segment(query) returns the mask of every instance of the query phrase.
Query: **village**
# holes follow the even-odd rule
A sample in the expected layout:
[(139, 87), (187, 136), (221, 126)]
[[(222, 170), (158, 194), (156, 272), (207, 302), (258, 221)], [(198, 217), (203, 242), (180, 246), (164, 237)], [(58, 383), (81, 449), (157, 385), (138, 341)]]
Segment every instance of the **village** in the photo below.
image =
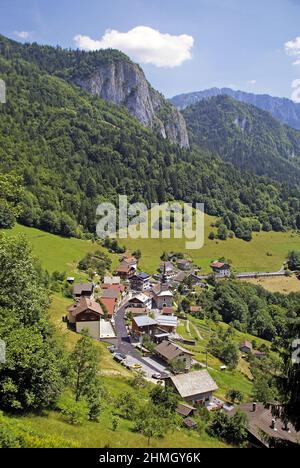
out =
[[(68, 314), (65, 319), (71, 329), (78, 333), (85, 331), (94, 339), (105, 342), (116, 361), (130, 370), (137, 373), (153, 384), (171, 387), (178, 395), (181, 401), (176, 411), (183, 419), (184, 425), (190, 429), (197, 429), (197, 424), (192, 417), (199, 407), (204, 407), (209, 411), (223, 410), (234, 415), (237, 407), (215, 396), (218, 386), (210, 374), (207, 363), (197, 361), (191, 349), (192, 341), (185, 339), (178, 332), (178, 327), (182, 314), (174, 300), (179, 287), (182, 294), (195, 288), (209, 288), (206, 280), (208, 276), (203, 276), (189, 259), (173, 257), (160, 263), (157, 273), (152, 276), (139, 270), (137, 258), (130, 254), (125, 254), (120, 257), (120, 261), (114, 276), (104, 276), (102, 283), (98, 285), (91, 283), (73, 285), (74, 304), (68, 308)], [(263, 405), (255, 403), (241, 405), (253, 420), (253, 412), (264, 420), (269, 420), (270, 424), (264, 424), (264, 429), (269, 431), (271, 436), (277, 429), (270, 410), (266, 410)], [(231, 266), (225, 261), (217, 260), (211, 263), (212, 276), (216, 281), (231, 277)], [(264, 352), (254, 349), (250, 341), (240, 341), (239, 349), (242, 356), (252, 354), (259, 359), (265, 356)], [(201, 311), (201, 306), (191, 305), (188, 312), (193, 316)], [(227, 366), (222, 364), (219, 371), (226, 372)], [(285, 438), (289, 432), (282, 432), (281, 436)], [(68, 278), (73, 284), (74, 278)], [(260, 436), (256, 440), (261, 443)]]

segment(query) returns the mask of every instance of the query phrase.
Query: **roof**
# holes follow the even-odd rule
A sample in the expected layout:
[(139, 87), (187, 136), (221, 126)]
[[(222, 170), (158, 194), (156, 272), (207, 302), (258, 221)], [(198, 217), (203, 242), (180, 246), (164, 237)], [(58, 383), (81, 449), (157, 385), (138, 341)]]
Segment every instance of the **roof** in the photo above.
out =
[(262, 441), (262, 437), (261, 430), (269, 436), (277, 439), (281, 439), (289, 441), (294, 443), (299, 442), (300, 438), (300, 432), (297, 432), (291, 424), (288, 425), (290, 431), (285, 431), (283, 428), (283, 423), (279, 420), (277, 420), (276, 425), (277, 432), (270, 428), (273, 418), (271, 409), (265, 408), (263, 404), (257, 404), (255, 413), (253, 410), (253, 403), (246, 403), (240, 405), (232, 411), (228, 412), (229, 417), (234, 415), (238, 409), (246, 413), (248, 420), (248, 431), (256, 437), (257, 439)]
[(116, 276), (111, 277), (109, 276), (105, 276), (103, 281), (104, 285), (115, 285), (120, 284), (120, 277)]
[(197, 371), (186, 374), (181, 374), (174, 376), (170, 377), (172, 381), (178, 392), (182, 398), (190, 397), (196, 395), (214, 391), (218, 389), (217, 385), (210, 375), (207, 370), (200, 370), (202, 371)]
[(139, 272), (141, 273), (137, 273), (137, 275), (140, 279), (145, 280), (149, 278), (150, 278), (150, 274), (149, 276), (148, 274), (144, 272)]
[(177, 327), (178, 322), (178, 318), (175, 316), (165, 315), (157, 314), (155, 317), (155, 318), (157, 322), (160, 326), (166, 326)]
[(182, 282), (184, 281), (186, 277), (186, 273), (182, 271), (178, 272), (173, 278), (173, 282)]
[(169, 290), (159, 290), (161, 291), (156, 294), (159, 297), (173, 297), (173, 293)]
[(177, 262), (177, 264), (184, 265), (191, 264), (191, 261), (186, 259), (178, 259)]
[(169, 361), (171, 361), (177, 358), (183, 354), (189, 355), (193, 355), (192, 353), (178, 345), (169, 341), (166, 340), (161, 343), (155, 348), (155, 351)]
[(82, 297), (78, 302), (69, 308), (69, 310), (74, 317), (75, 317), (79, 314), (88, 310), (89, 310), (96, 313), (100, 315), (104, 315), (104, 313), (102, 309), (100, 304), (95, 301), (85, 297)]
[(149, 301), (149, 297), (145, 294), (141, 293), (139, 294), (134, 296), (128, 301), (130, 302), (135, 299), (136, 300), (137, 300), (142, 303), (148, 302)]
[(129, 257), (123, 257), (122, 262), (122, 263), (124, 262), (129, 265), (136, 265), (137, 263), (137, 259), (135, 257), (131, 256)]
[(131, 307), (133, 308), (129, 308), (128, 307), (127, 312), (132, 314), (133, 315), (145, 315), (147, 310), (145, 307)]
[(101, 297), (103, 298), (100, 298), (102, 304), (106, 307), (107, 311), (110, 316), (114, 316), (113, 315), (115, 311), (116, 301), (114, 298), (107, 298)]
[(252, 349), (252, 345), (251, 342), (247, 341), (244, 341), (240, 343), (240, 348), (245, 347), (250, 348), (248, 349)]
[(229, 265), (224, 262), (214, 261), (216, 262), (212, 262), (210, 266), (213, 268), (221, 269), (224, 268), (229, 268)]
[(117, 288), (111, 287), (109, 288), (104, 290), (102, 294), (102, 298), (112, 298), (117, 299), (120, 295), (120, 290)]
[(198, 426), (196, 422), (197, 421), (195, 421), (191, 418), (186, 418), (184, 421), (184, 425), (189, 428), (197, 428)]
[(74, 285), (73, 292), (74, 295), (80, 295), (84, 292), (90, 293), (92, 294), (94, 287), (93, 283), (81, 283), (83, 284), (78, 284)]
[(130, 265), (126, 264), (128, 263), (120, 263), (116, 271), (120, 273), (128, 273), (130, 269)]
[(185, 404), (178, 404), (177, 409), (176, 407), (176, 412), (182, 416), (186, 417), (190, 415), (190, 414), (197, 409), (192, 406)]
[(190, 312), (192, 313), (196, 313), (201, 311), (202, 309), (202, 307), (200, 306), (190, 306)]
[(151, 326), (158, 324), (157, 323), (157, 322), (150, 317), (143, 315), (145, 316), (141, 316), (133, 318), (133, 320), (136, 324), (138, 327)]
[(163, 307), (162, 311), (164, 315), (171, 315), (175, 312), (174, 311), (173, 307)]
[(164, 262), (161, 262), (160, 267), (161, 271), (162, 270), (165, 268), (171, 270), (173, 270), (174, 266), (172, 262), (168, 261)]

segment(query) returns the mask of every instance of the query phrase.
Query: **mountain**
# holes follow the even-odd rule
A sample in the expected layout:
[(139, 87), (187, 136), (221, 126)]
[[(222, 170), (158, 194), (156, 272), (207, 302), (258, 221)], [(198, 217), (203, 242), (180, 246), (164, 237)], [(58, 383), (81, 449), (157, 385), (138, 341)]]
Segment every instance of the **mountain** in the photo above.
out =
[(0, 36), (0, 51), (3, 56), (10, 59), (22, 56), (25, 60), (36, 63), (40, 69), (65, 79), (81, 87), (92, 94), (117, 105), (126, 107), (132, 115), (138, 119), (143, 125), (157, 132), (163, 137), (186, 148), (190, 146), (185, 122), (180, 112), (167, 100), (149, 84), (142, 69), (124, 54), (115, 50), (109, 50), (90, 52), (66, 50), (33, 44), (21, 44)]
[[(189, 149), (181, 148), (144, 126), (123, 107), (110, 103), (74, 84), (70, 77), (74, 74), (71, 68), (64, 68), (68, 53), (57, 54), (56, 49), (35, 46), (35, 60), (28, 60), (28, 49), (21, 47), (16, 54), (4, 49), (0, 55), (0, 78), (6, 82), (7, 102), (0, 106), (0, 172), (4, 175), (6, 189), (11, 188), (7, 182), (21, 176), (25, 190), (18, 219), (23, 224), (66, 236), (94, 236), (95, 230), (97, 205), (104, 201), (118, 203), (118, 194), (127, 194), (129, 202), (162, 203), (171, 200), (179, 200), (191, 203), (204, 202), (206, 213), (220, 217), (231, 216), (231, 228), (239, 237), (249, 240), (252, 230), (257, 228), (281, 230), (300, 227), (300, 189), (271, 179), (248, 173), (244, 173), (209, 150), (196, 146)], [(2, 190), (0, 194), (0, 228), (3, 222), (9, 208)], [(90, 72), (87, 61), (85, 68), (81, 62), (81, 76)], [(108, 52), (107, 56), (115, 60), (116, 52)], [(8, 190), (7, 198), (15, 197), (13, 190)]]
[(185, 109), (183, 113), (187, 123), (190, 134), (191, 142), (216, 153), (223, 159), (232, 163), (244, 171), (250, 171), (258, 175), (267, 176), (279, 181), (298, 185), (300, 181), (300, 132), (280, 123), (267, 112), (261, 110), (254, 106), (243, 103), (223, 95), (203, 100)]
[(278, 120), (282, 123), (290, 126), (293, 128), (300, 130), (300, 104), (286, 98), (279, 98), (264, 94), (260, 95), (233, 90), (229, 88), (212, 88), (207, 90), (179, 95), (174, 97), (170, 101), (179, 109), (183, 109), (206, 98), (221, 95), (226, 95), (240, 101), (257, 107), (270, 113)]

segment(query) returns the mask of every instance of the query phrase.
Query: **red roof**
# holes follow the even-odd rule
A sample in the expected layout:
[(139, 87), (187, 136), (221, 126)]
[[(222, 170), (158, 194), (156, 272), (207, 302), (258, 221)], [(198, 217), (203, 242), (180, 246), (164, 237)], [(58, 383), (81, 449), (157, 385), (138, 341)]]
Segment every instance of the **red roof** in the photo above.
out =
[(165, 315), (172, 315), (174, 311), (173, 308), (174, 307), (163, 307), (162, 313)]
[(101, 303), (106, 307), (107, 311), (110, 316), (113, 316), (115, 311), (116, 300), (113, 298), (101, 298)]
[(219, 269), (223, 268), (226, 264), (223, 262), (216, 261), (212, 263), (211, 262), (211, 267), (214, 268), (221, 268)]

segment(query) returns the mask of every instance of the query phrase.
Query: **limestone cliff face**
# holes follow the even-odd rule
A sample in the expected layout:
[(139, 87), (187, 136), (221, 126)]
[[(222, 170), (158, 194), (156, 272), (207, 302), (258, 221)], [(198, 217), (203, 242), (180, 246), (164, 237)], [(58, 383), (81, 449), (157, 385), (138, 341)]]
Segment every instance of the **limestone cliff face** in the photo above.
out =
[(75, 77), (72, 81), (87, 91), (117, 105), (125, 106), (133, 116), (137, 118), (143, 125), (159, 132), (165, 138), (167, 138), (185, 148), (189, 147), (188, 135), (185, 121), (179, 110), (171, 104), (157, 91), (153, 89), (146, 79), (143, 71), (138, 65), (131, 62), (119, 61), (101, 62), (88, 77), (82, 78)]

